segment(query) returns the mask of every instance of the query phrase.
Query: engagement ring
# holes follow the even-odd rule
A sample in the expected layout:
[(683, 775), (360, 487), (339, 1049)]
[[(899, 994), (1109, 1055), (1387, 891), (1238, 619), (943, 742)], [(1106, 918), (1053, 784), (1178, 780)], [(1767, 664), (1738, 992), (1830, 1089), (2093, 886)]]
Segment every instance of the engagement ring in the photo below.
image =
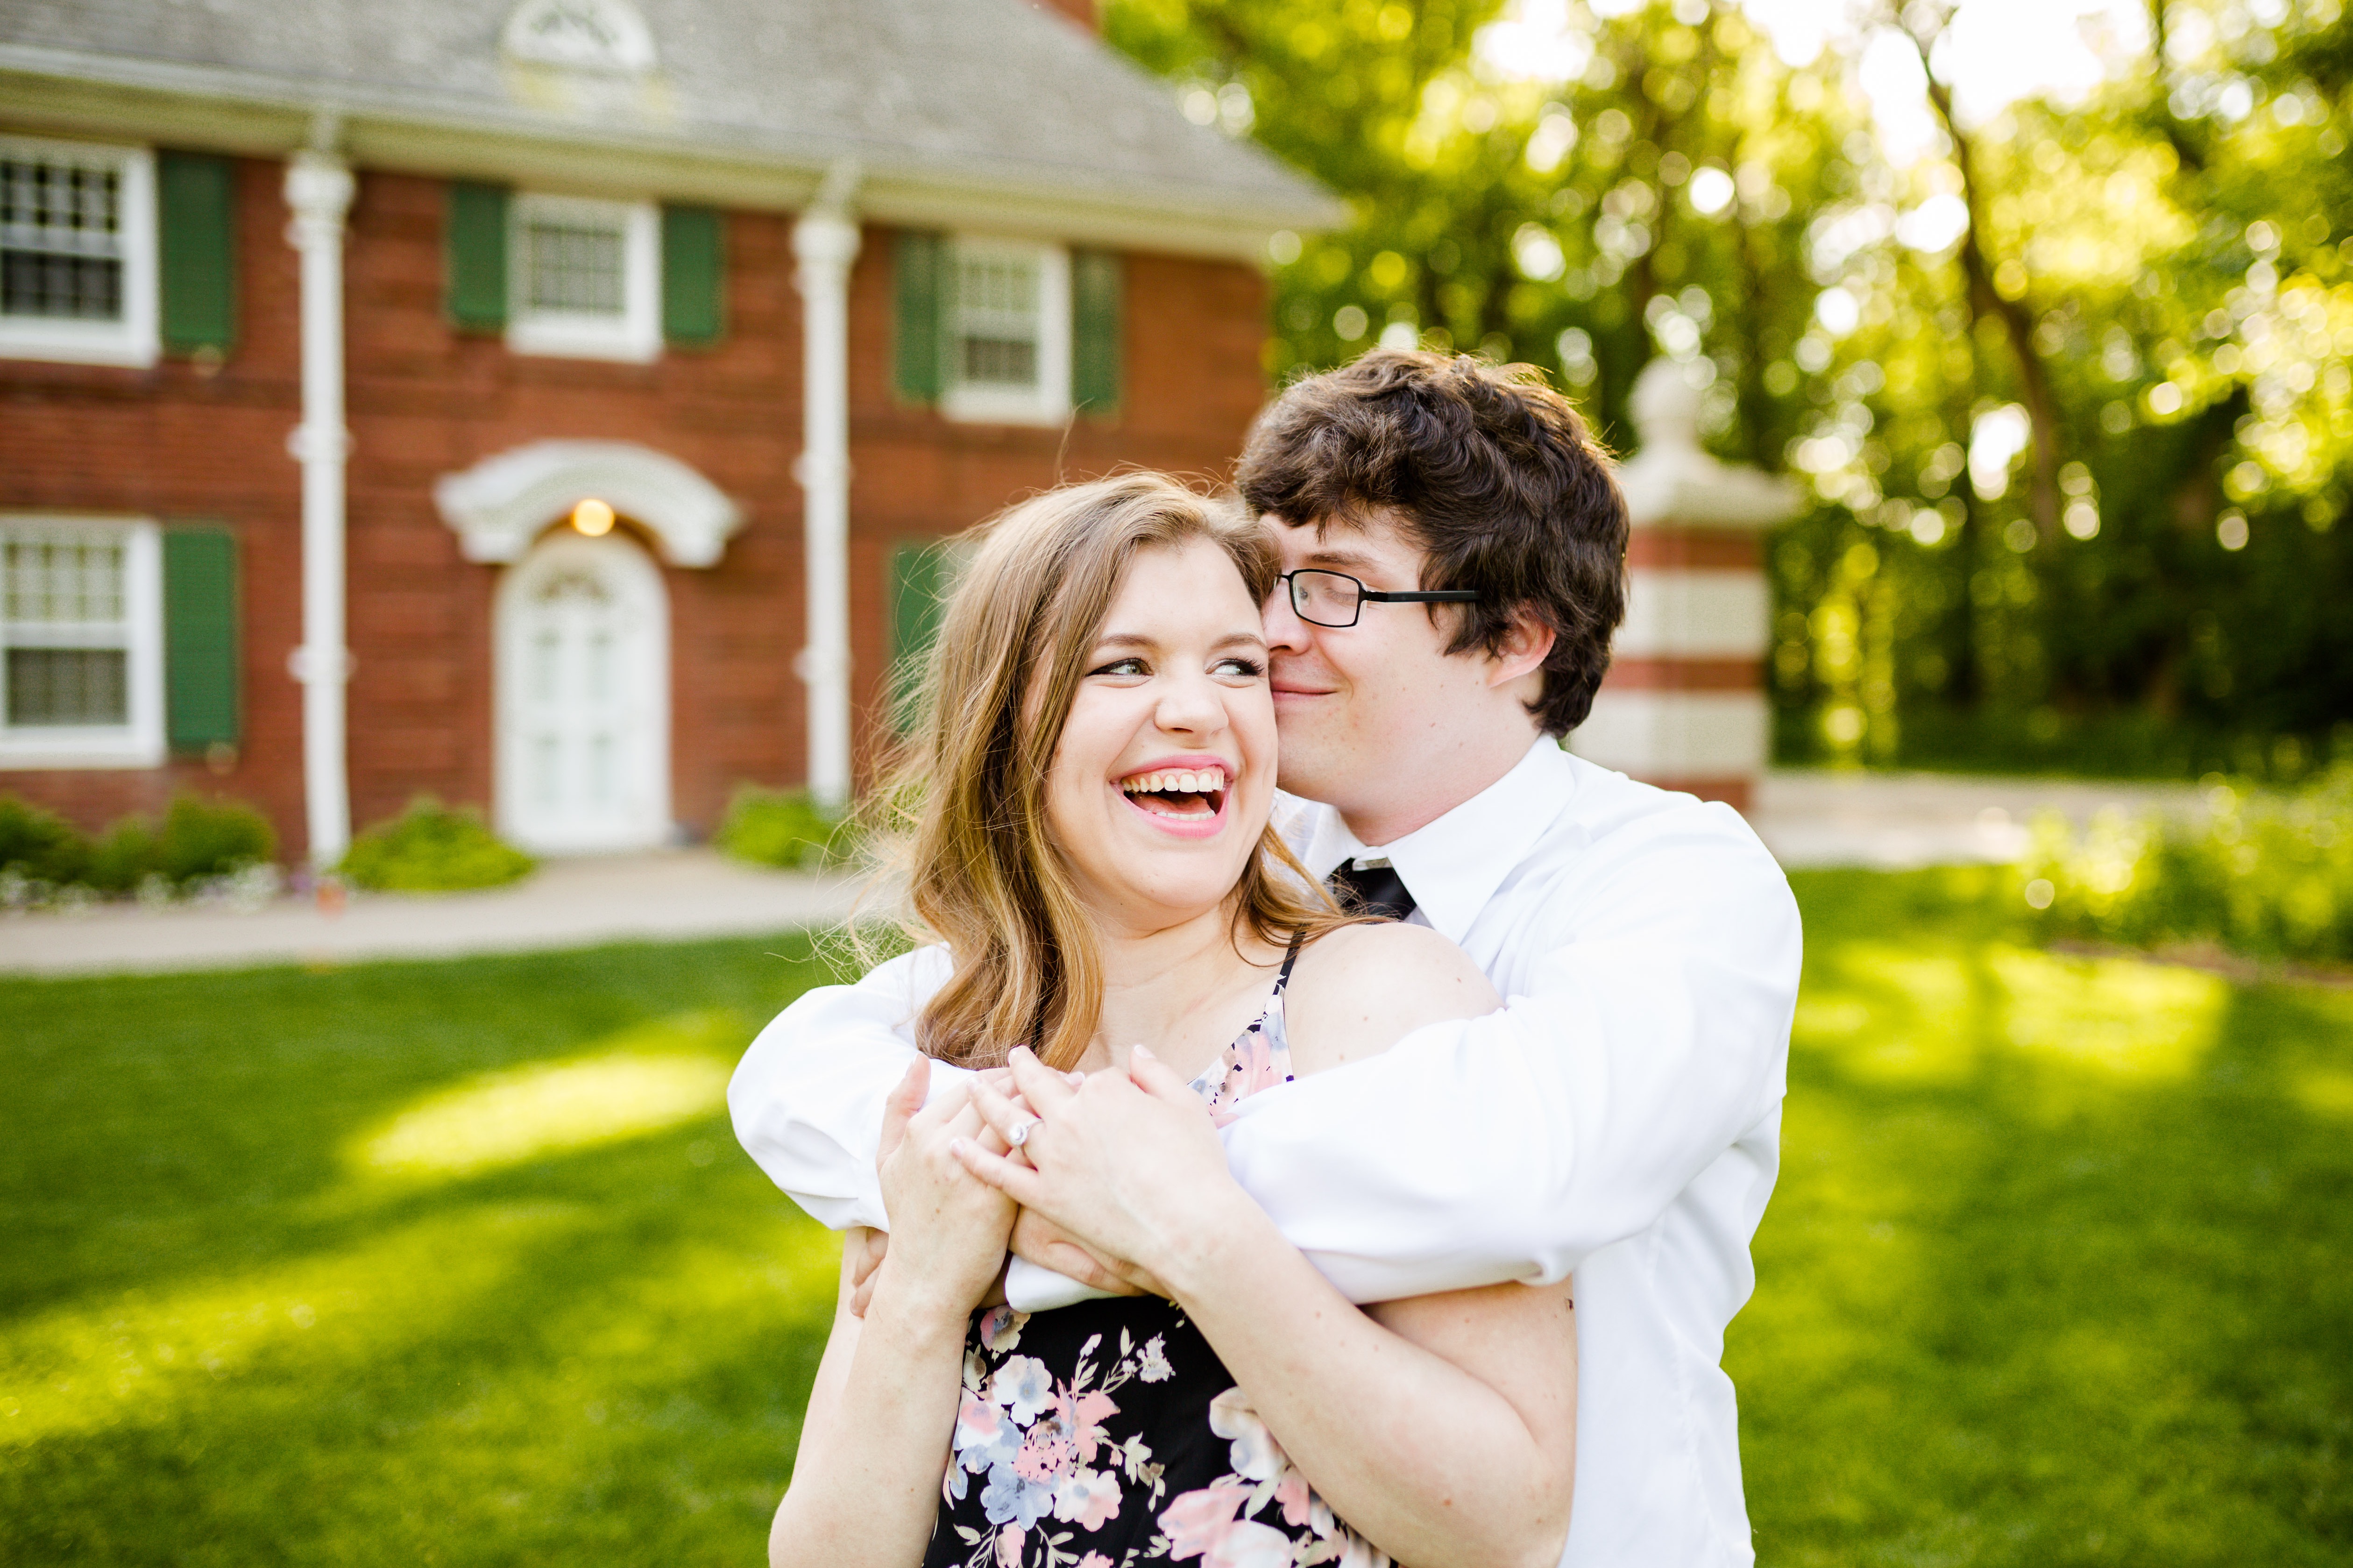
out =
[(1016, 1148), (1024, 1146), (1032, 1129), (1040, 1123), (1040, 1118), (1032, 1117), (1016, 1125), (1007, 1135), (1007, 1140), (1009, 1146)]

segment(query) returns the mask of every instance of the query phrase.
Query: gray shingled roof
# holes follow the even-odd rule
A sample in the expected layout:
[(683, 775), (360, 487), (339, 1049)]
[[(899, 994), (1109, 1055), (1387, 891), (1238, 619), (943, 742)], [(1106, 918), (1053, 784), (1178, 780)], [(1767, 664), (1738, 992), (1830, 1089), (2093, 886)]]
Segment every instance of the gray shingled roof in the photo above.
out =
[(953, 182), (974, 189), (1069, 199), (1243, 226), (1323, 226), (1342, 217), (1331, 196), (1258, 148), (1188, 122), (1166, 88), (1072, 25), (1017, 0), (637, 0), (659, 58), (646, 78), (604, 86), (592, 113), (548, 90), (549, 68), (519, 66), (501, 52), (501, 37), (511, 5), (477, 0), (9, 0), (0, 6), (0, 100), (7, 76), (48, 78), (345, 112), (528, 138), (596, 143), (817, 170), (852, 156), (873, 176)]

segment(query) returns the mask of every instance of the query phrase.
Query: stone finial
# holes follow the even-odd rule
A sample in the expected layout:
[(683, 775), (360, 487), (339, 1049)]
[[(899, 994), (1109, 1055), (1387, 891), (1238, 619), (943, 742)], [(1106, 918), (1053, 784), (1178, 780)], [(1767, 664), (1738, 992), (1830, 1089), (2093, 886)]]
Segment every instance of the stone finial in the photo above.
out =
[(1704, 384), (1685, 363), (1662, 358), (1652, 360), (1639, 375), (1629, 402), (1641, 446), (1636, 455), (1621, 465), (1618, 475), (1634, 525), (1765, 529), (1795, 514), (1803, 505), (1802, 494), (1791, 482), (1752, 468), (1726, 464), (1704, 450), (1698, 437)]

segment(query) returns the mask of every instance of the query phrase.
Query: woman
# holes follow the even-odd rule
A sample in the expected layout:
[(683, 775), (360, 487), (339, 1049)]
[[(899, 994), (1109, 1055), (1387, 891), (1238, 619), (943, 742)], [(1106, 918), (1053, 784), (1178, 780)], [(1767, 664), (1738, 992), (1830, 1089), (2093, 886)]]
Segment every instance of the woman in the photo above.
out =
[[(1103, 1568), (1197, 1556), (1211, 1566), (1336, 1562), (1554, 1563), (1566, 1537), (1574, 1449), (1575, 1342), (1567, 1287), (1495, 1287), (1357, 1309), (1336, 1294), (1230, 1180), (1214, 1128), (1250, 1096), (1377, 1051), (1422, 1023), (1490, 1011), (1498, 999), (1467, 958), (1426, 928), (1349, 921), (1319, 896), (1271, 832), (1275, 731), (1259, 608), (1275, 586), (1273, 552), (1257, 526), (1157, 476), (1132, 475), (1045, 494), (993, 524), (947, 608), (911, 778), (920, 797), (910, 882), (924, 933), (946, 943), (954, 971), (916, 1021), (926, 1055), (967, 1067), (1009, 1064), (1011, 1083), (961, 1085), (925, 1105), (926, 1063), (896, 1096), (881, 1175), (893, 1232), (863, 1318), (851, 1314), (849, 1270), (771, 1540), (772, 1563)], [(1126, 1259), (1165, 1291), (1025, 1315), (988, 1308), (1017, 1207), (1010, 1192), (1104, 1255)]]

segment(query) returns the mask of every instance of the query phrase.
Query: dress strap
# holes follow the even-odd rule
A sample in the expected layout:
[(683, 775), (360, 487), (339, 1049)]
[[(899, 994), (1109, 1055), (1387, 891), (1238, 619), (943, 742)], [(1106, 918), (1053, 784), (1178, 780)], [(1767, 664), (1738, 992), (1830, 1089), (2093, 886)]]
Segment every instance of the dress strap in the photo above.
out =
[(1273, 994), (1279, 996), (1286, 988), (1297, 959), (1303, 948), (1306, 934), (1303, 928), (1295, 933), (1289, 946), (1273, 990)]

